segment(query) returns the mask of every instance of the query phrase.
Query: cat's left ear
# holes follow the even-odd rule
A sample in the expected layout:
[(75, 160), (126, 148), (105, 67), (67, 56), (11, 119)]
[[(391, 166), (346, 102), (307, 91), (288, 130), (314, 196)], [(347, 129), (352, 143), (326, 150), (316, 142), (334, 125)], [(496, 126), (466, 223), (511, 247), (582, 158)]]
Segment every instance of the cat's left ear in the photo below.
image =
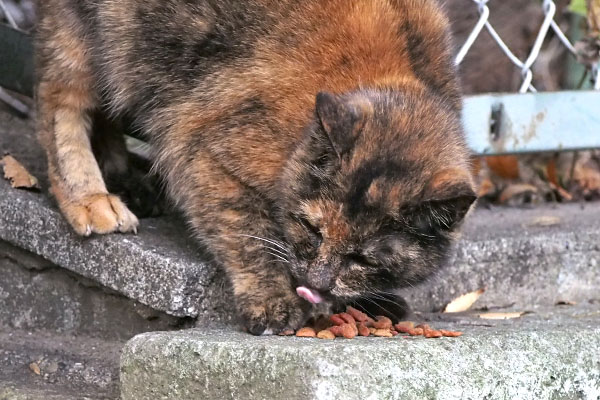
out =
[(465, 168), (449, 168), (441, 171), (433, 176), (426, 189), (424, 206), (428, 209), (428, 217), (429, 221), (445, 229), (452, 229), (463, 220), (477, 198), (474, 188), (473, 179), (469, 170)]
[(316, 113), (322, 126), (329, 138), (334, 149), (339, 157), (350, 151), (364, 126), (368, 115), (372, 113), (372, 107), (368, 100), (357, 99), (347, 100), (343, 99), (339, 96), (326, 92), (319, 92), (316, 97)]

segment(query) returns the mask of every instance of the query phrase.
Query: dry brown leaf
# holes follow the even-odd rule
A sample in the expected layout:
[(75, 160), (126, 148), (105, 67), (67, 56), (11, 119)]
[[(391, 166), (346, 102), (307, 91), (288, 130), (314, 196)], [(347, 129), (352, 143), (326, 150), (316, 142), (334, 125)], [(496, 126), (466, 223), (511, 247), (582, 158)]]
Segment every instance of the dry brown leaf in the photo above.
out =
[(486, 162), (491, 171), (500, 177), (506, 179), (518, 179), (520, 175), (519, 170), (519, 166), (517, 157), (512, 155), (505, 155), (503, 156), (490, 156), (486, 157)]
[(554, 305), (562, 305), (573, 306), (577, 304), (576, 302), (568, 300), (560, 300)]
[(37, 362), (33, 362), (29, 364), (29, 367), (33, 373), (34, 372), (37, 375), (41, 375), (41, 371), (39, 366)]
[(3, 165), (4, 174), (4, 178), (10, 181), (12, 188), (34, 188), (39, 189), (38, 179), (33, 176), (13, 157), (9, 155), (7, 155), (0, 159), (0, 164)]
[(573, 178), (581, 188), (591, 191), (600, 190), (600, 171), (588, 165), (576, 165)]
[(549, 183), (550, 182), (557, 186), (560, 186), (558, 179), (556, 163), (556, 159), (553, 158), (547, 163), (546, 168), (546, 172)]
[(530, 222), (526, 225), (531, 226), (536, 226), (545, 227), (552, 226), (560, 224), (561, 220), (561, 218), (560, 217), (552, 216), (541, 216), (531, 219)]
[(461, 312), (468, 310), (479, 297), (484, 293), (485, 289), (481, 288), (479, 290), (462, 295), (458, 297), (449, 303), (444, 309), (444, 313), (448, 313)]
[(479, 187), (478, 193), (478, 197), (483, 197), (493, 193), (496, 189), (494, 184), (493, 183), (489, 178), (485, 178), (481, 183)]
[(499, 320), (504, 319), (511, 319), (518, 318), (525, 314), (526, 312), (522, 311), (524, 312), (489, 312), (477, 314), (480, 318), (485, 319)]
[(501, 203), (505, 203), (512, 198), (516, 196), (528, 192), (535, 193), (539, 190), (535, 186), (528, 184), (511, 184), (504, 189), (500, 195), (498, 201)]

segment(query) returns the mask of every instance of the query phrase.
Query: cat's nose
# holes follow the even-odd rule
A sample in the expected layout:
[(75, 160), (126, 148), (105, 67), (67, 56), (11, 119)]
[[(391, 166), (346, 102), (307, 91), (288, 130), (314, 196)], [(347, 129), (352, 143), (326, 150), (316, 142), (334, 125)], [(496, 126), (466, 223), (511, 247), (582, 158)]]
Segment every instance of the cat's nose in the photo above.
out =
[(321, 292), (325, 292), (331, 290), (333, 287), (334, 280), (334, 276), (333, 272), (329, 266), (325, 264), (318, 264), (309, 269), (307, 276), (307, 280), (308, 286), (312, 288)]

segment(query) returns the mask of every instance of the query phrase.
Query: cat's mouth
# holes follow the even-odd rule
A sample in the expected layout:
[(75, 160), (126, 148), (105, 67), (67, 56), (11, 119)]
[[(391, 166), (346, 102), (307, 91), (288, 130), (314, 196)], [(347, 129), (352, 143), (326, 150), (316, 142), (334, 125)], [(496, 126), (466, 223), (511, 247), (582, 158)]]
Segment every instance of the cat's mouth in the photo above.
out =
[(301, 297), (313, 304), (318, 304), (322, 302), (323, 298), (321, 294), (317, 291), (313, 289), (308, 288), (304, 286), (300, 286), (296, 288), (296, 290), (297, 294)]

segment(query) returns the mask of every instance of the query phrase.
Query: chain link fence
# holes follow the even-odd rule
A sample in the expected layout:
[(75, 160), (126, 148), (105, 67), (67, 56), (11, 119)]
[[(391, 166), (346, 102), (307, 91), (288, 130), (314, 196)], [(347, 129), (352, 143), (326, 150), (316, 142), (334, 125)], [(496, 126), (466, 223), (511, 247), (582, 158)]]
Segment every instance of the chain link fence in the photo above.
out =
[[(557, 9), (555, 2), (551, 0), (543, 0), (540, 4), (543, 10), (544, 18), (542, 22), (537, 35), (529, 53), (525, 60), (519, 59), (505, 42), (490, 22), (490, 9), (487, 4), (491, 1), (505, 1), (503, 0), (472, 0), (473, 6), (477, 8), (479, 15), (479, 19), (467, 39), (458, 52), (455, 60), (457, 65), (461, 64), (484, 29), (486, 29), (490, 35), (505, 55), (520, 71), (522, 78), (522, 83), (519, 90), (520, 93), (533, 92), (537, 92), (536, 88), (532, 85), (533, 77), (532, 67), (538, 58), (549, 33), (552, 31), (572, 56), (577, 58), (578, 54), (576, 49), (559, 25), (555, 20)], [(591, 80), (595, 89), (600, 91), (600, 71), (597, 63), (591, 66)]]

